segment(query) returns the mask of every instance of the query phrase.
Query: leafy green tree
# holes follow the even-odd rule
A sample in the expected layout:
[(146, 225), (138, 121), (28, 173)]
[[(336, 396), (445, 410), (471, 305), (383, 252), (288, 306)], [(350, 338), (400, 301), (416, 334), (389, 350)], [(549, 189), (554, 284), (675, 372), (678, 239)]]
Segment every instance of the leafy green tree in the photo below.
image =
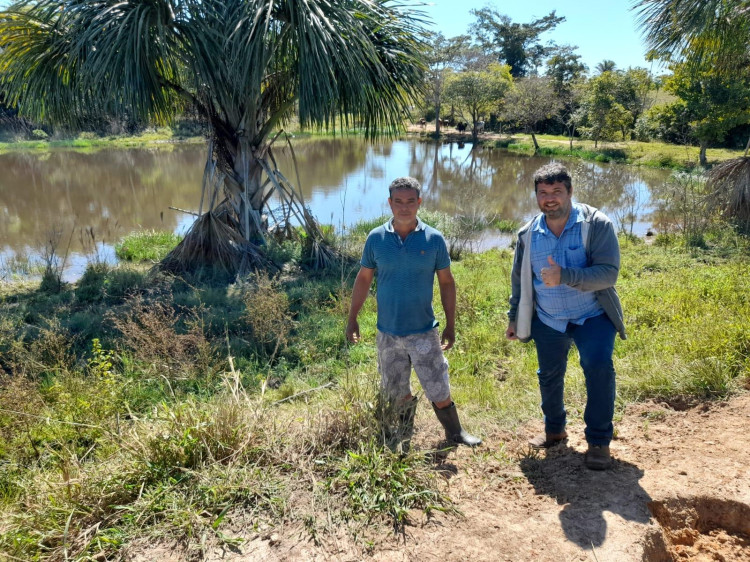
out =
[(673, 76), (665, 82), (665, 90), (677, 96), (683, 103), (692, 128), (692, 134), (698, 139), (700, 148), (699, 159), (701, 166), (707, 166), (706, 149), (710, 144), (722, 141), (731, 129), (750, 122), (750, 72), (736, 72), (732, 78), (725, 75), (712, 68), (699, 71), (685, 63), (672, 64)]
[(587, 67), (581, 60), (581, 56), (574, 52), (577, 47), (568, 45), (564, 45), (556, 48), (552, 55), (546, 60), (546, 75), (550, 77), (554, 82), (555, 88), (559, 91), (568, 88), (573, 82), (582, 78), (587, 71)]
[(440, 33), (431, 36), (427, 53), (427, 99), (434, 109), (435, 115), (435, 134), (440, 135), (441, 119), (441, 107), (444, 95), (446, 78), (450, 69), (455, 66), (467, 49), (469, 44), (469, 36), (459, 36), (447, 39)]
[[(733, 80), (736, 73), (746, 74), (750, 61), (750, 9), (747, 0), (705, 0), (698, 2), (691, 0), (642, 0), (633, 8), (638, 10), (640, 26), (647, 32), (647, 40), (656, 56), (663, 58), (675, 57), (684, 60), (686, 64), (697, 72), (712, 72)], [(713, 199), (720, 210), (727, 216), (737, 220), (746, 232), (750, 229), (750, 139), (749, 137), (743, 157), (726, 161), (709, 171), (708, 184), (713, 191)]]
[(540, 149), (536, 138), (536, 134), (538, 125), (554, 116), (561, 106), (561, 102), (555, 91), (552, 80), (547, 77), (531, 76), (517, 80), (510, 91), (505, 95), (504, 112), (505, 119), (523, 128), (526, 133), (531, 133), (535, 154)]
[(480, 71), (469, 70), (456, 73), (450, 75), (446, 84), (446, 98), (452, 102), (466, 121), (472, 122), (472, 138), (475, 143), (478, 139), (479, 123), (493, 111), (498, 109), (505, 95), (512, 83), (512, 79), (509, 66), (493, 63), (486, 70)]
[(689, 111), (683, 99), (669, 103), (652, 107), (645, 114), (646, 126), (648, 137), (657, 139), (663, 142), (688, 145), (696, 141), (694, 134)]
[(646, 69), (640, 68), (630, 68), (626, 71), (616, 73), (617, 82), (616, 97), (617, 101), (625, 107), (630, 112), (633, 122), (637, 121), (638, 119), (648, 107), (649, 103), (649, 94), (654, 86), (654, 82), (650, 74)]
[(558, 24), (565, 21), (565, 17), (557, 17), (555, 10), (543, 17), (528, 23), (514, 23), (508, 16), (500, 14), (493, 8), (487, 7), (479, 10), (471, 10), (472, 15), (476, 18), (473, 28), (479, 43), (486, 52), (494, 54), (499, 62), (509, 65), (511, 74), (514, 78), (525, 76), (539, 67), (544, 59), (555, 51), (554, 45), (543, 45), (538, 38), (544, 33), (555, 28)]
[(645, 69), (630, 69), (626, 71), (606, 71), (590, 79), (584, 86), (580, 109), (578, 115), (582, 125), (579, 130), (594, 140), (597, 147), (599, 140), (614, 140), (618, 133), (622, 140), (627, 140), (630, 136), (633, 125), (646, 108), (650, 89), (652, 83), (650, 75)]
[(617, 100), (616, 96), (617, 88), (617, 76), (611, 72), (606, 72), (588, 81), (581, 102), (581, 106), (578, 112), (577, 120), (581, 123), (579, 130), (585, 137), (593, 139), (597, 148), (599, 140), (614, 140), (616, 133), (621, 131), (623, 124), (622, 120), (628, 111)]
[(217, 263), (232, 271), (250, 255), (260, 256), (265, 230), (262, 209), (274, 190), (307, 230), (320, 265), (326, 264), (322, 235), (295, 188), (275, 169), (272, 149), (275, 133), (296, 112), (303, 127), (361, 126), (370, 137), (383, 130), (393, 132), (401, 129), (403, 110), (418, 99), (423, 82), (423, 71), (420, 13), (399, 11), (399, 3), (389, 0), (235, 0), (131, 0), (127, 2), (64, 0), (22, 0), (0, 13), (0, 83), (21, 113), (57, 123), (76, 125), (81, 117), (95, 110), (114, 115), (126, 113), (151, 121), (168, 122), (182, 102), (195, 107), (211, 130), (201, 208), (208, 211), (172, 255), (175, 264)]
[(557, 48), (555, 52), (546, 62), (547, 68), (546, 75), (552, 79), (555, 91), (559, 99), (560, 108), (556, 116), (568, 135), (571, 151), (573, 148), (573, 138), (576, 131), (578, 112), (580, 105), (581, 96), (586, 79), (587, 66), (581, 62), (581, 56), (574, 52), (577, 47), (566, 45)]

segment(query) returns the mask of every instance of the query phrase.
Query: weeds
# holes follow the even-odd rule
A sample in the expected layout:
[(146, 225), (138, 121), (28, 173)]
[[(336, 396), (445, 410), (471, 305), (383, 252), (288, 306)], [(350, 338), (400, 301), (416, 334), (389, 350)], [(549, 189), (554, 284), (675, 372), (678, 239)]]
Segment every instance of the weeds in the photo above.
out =
[(408, 523), (410, 512), (415, 509), (423, 510), (428, 516), (433, 510), (457, 512), (450, 499), (445, 495), (435, 490), (437, 475), (426, 462), (423, 453), (412, 453), (404, 455), (385, 450), (374, 441), (361, 444), (358, 449), (347, 453), (342, 465), (328, 483), (328, 489), (333, 493), (343, 493), (346, 497), (350, 516), (368, 523), (378, 520), (385, 520), (393, 526), (394, 530), (399, 531)]
[[(414, 514), (441, 511), (457, 516), (445, 483), (424, 450), (398, 455), (384, 446), (383, 429), (377, 419), (376, 313), (374, 299), (368, 299), (360, 314), (363, 344), (348, 347), (342, 334), (350, 287), (342, 287), (340, 272), (250, 277), (231, 286), (189, 285), (185, 280), (146, 275), (130, 269), (91, 266), (91, 272), (76, 285), (52, 294), (24, 288), (0, 300), (0, 551), (21, 560), (116, 559), (140, 540), (152, 544), (166, 537), (178, 541), (185, 559), (199, 558), (215, 545), (234, 545), (231, 530), (236, 526), (268, 530), (283, 522), (299, 524), (315, 541), (341, 526), (361, 541), (365, 530), (404, 529)], [(629, 338), (616, 344), (619, 410), (630, 401), (653, 397), (669, 402), (720, 398), (733, 394), (750, 376), (750, 275), (747, 268), (748, 244), (737, 232), (705, 230), (706, 247), (685, 250), (679, 238), (664, 236), (662, 245), (639, 244), (624, 238), (619, 290)], [(452, 267), (458, 286), (457, 343), (449, 353), (453, 394), (469, 428), (480, 420), (484, 431), (512, 428), (538, 416), (534, 347), (508, 343), (504, 336), (512, 252), (496, 251), (466, 255)], [(585, 399), (585, 382), (576, 361), (571, 360), (566, 388), (570, 417), (580, 416)], [(424, 444), (424, 425), (416, 424), (418, 445)], [(420, 406), (417, 418), (426, 414), (435, 423), (430, 410)]]
[(240, 289), (243, 293), (242, 301), (245, 306), (244, 316), (251, 330), (251, 336), (254, 342), (259, 345), (267, 358), (268, 364), (272, 364), (279, 351), (284, 349), (288, 343), (294, 324), (290, 311), (288, 295), (281, 290), (280, 283), (265, 273), (259, 272), (247, 283)]
[(129, 299), (121, 310), (108, 314), (109, 321), (121, 335), (122, 344), (135, 358), (169, 378), (184, 376), (186, 373), (197, 374), (206, 374), (210, 369), (213, 354), (211, 345), (205, 337), (201, 314), (201, 310), (189, 310), (182, 318), (175, 310), (169, 301), (161, 298), (145, 298), (138, 294)]

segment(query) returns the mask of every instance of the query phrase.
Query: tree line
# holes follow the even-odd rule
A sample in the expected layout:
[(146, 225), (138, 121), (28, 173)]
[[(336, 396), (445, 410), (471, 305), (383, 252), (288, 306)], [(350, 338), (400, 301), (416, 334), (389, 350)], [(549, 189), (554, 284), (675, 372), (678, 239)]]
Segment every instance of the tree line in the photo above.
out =
[[(570, 138), (592, 139), (597, 147), (600, 141), (652, 140), (700, 146), (700, 164), (706, 165), (706, 148), (710, 146), (742, 146), (750, 131), (750, 66), (734, 63), (730, 73), (725, 66), (713, 64), (720, 53), (711, 54), (710, 49), (741, 55), (747, 60), (746, 45), (723, 46), (705, 36), (683, 44), (678, 51), (667, 49), (658, 39), (659, 28), (652, 31), (653, 43), (648, 58), (666, 63), (669, 73), (656, 77), (644, 68), (618, 69), (612, 60), (603, 60), (590, 73), (574, 46), (542, 42), (541, 36), (566, 20), (555, 11), (527, 23), (517, 23), (492, 8), (471, 11), (475, 19), (467, 34), (448, 38), (439, 33), (429, 34), (427, 40), (426, 96), (420, 108), (426, 121), (434, 121), (436, 134), (445, 122), (472, 129), (475, 140), (481, 126), (499, 132), (523, 131), (530, 134), (537, 150), (537, 133), (565, 134)], [(658, 20), (658, 9), (685, 3), (678, 0), (646, 0), (633, 7), (640, 12), (642, 25), (649, 30)], [(677, 22), (665, 16), (660, 32), (674, 35)], [(747, 9), (731, 16), (735, 20), (747, 19)], [(736, 1), (738, 11), (743, 3)]]

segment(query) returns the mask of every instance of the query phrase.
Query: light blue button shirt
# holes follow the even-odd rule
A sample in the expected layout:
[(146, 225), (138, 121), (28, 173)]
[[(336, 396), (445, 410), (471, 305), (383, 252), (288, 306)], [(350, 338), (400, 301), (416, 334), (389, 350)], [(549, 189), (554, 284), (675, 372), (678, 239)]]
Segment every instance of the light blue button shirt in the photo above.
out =
[(587, 319), (600, 315), (603, 311), (593, 292), (586, 292), (564, 285), (553, 287), (546, 287), (541, 277), (541, 269), (549, 267), (548, 256), (552, 256), (555, 262), (563, 268), (571, 267), (580, 268), (588, 266), (585, 248), (581, 235), (581, 224), (583, 220), (583, 213), (577, 204), (573, 204), (569, 218), (559, 238), (549, 230), (544, 214), (538, 217), (532, 226), (531, 261), (538, 318), (546, 325), (560, 332), (565, 332), (569, 322), (580, 325)]

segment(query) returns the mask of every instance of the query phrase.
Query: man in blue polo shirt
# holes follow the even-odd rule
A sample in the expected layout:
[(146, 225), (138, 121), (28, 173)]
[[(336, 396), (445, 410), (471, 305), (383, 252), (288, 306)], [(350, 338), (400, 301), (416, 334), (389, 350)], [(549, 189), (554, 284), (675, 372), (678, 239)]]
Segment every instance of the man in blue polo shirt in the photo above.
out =
[[(405, 435), (413, 423), (417, 399), (411, 394), (410, 375), (413, 366), (422, 387), (445, 431), (446, 439), (454, 443), (475, 446), (481, 444), (481, 440), (467, 433), (461, 426), (455, 406), (451, 398), (447, 362), (442, 352), (451, 348), (455, 341), (456, 290), (445, 240), (440, 232), (422, 222), (417, 216), (421, 202), (419, 181), (405, 176), (393, 181), (389, 187), (389, 204), (394, 218), (370, 232), (366, 241), (360, 268), (354, 284), (346, 331), (347, 340), (355, 344), (361, 339), (357, 316), (368, 295), (377, 270), (377, 350), (382, 393), (399, 411)], [(437, 275), (442, 305), (446, 316), (446, 324), (440, 336), (432, 307), (434, 275)]]
[(588, 448), (585, 459), (586, 466), (592, 469), (607, 469), (611, 463), (609, 445), (613, 435), (613, 419), (615, 395), (615, 373), (612, 357), (616, 333), (625, 338), (622, 309), (614, 286), (618, 276), (620, 261), (618, 240), (611, 221), (602, 212), (587, 205), (572, 202), (573, 189), (570, 175), (560, 163), (551, 163), (534, 172), (534, 183), (537, 202), (541, 213), (519, 230), (511, 279), (512, 290), (506, 338), (524, 341), (534, 340), (539, 364), (538, 374), (546, 431), (529, 441), (533, 448), (546, 448), (567, 440), (566, 413), (563, 401), (565, 375), (570, 347), (575, 342), (586, 381), (587, 401), (584, 413), (585, 431)]

